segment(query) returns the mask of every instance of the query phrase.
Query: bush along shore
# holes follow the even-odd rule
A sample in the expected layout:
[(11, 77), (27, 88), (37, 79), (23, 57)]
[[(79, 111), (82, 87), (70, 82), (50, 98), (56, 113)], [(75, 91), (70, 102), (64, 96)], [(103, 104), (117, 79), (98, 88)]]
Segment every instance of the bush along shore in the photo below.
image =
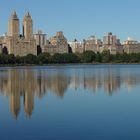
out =
[(57, 54), (51, 55), (47, 53), (42, 53), (37, 56), (30, 54), (29, 54), (26, 56), (15, 56), (12, 54), (0, 54), (0, 65), (39, 65), (56, 64), (61, 64), (78, 63), (92, 63), (96, 64), (101, 63), (122, 63), (140, 63), (140, 53), (134, 54), (125, 54), (127, 53), (113, 55), (108, 51), (104, 51), (101, 53), (95, 53), (91, 51), (85, 51), (85, 52), (81, 54), (75, 53), (76, 54), (72, 53)]

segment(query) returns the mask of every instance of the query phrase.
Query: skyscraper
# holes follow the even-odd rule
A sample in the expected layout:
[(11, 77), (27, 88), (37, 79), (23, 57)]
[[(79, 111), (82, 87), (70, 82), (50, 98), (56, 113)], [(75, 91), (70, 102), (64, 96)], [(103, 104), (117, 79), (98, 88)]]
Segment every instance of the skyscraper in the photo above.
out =
[(24, 36), (26, 40), (31, 40), (29, 39), (33, 38), (33, 22), (30, 14), (28, 13), (30, 12), (27, 12), (24, 17), (23, 22), (23, 38)]
[(18, 38), (20, 33), (19, 26), (19, 19), (17, 15), (16, 11), (13, 11), (11, 15), (9, 20), (8, 31), (8, 36), (12, 36), (13, 37)]
[(1, 42), (0, 48), (3, 53), (5, 52), (9, 54), (14, 54), (16, 56), (26, 56), (28, 54), (32, 54), (37, 55), (37, 49), (36, 42), (33, 36), (33, 21), (28, 11), (27, 13), (26, 13), (23, 20), (23, 34), (20, 34), (20, 22), (18, 17), (16, 11), (13, 11), (10, 17), (9, 21), (8, 30), (8, 34), (4, 36), (3, 37), (0, 42)]

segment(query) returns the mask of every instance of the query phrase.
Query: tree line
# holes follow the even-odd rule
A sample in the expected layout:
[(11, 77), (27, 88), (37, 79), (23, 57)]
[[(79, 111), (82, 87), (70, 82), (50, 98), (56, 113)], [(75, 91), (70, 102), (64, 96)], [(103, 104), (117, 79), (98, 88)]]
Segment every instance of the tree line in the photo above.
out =
[(32, 54), (28, 54), (27, 56), (15, 56), (12, 54), (5, 54), (1, 53), (0, 56), (0, 64), (15, 64), (19, 65), (34, 64), (40, 65), (47, 64), (57, 64), (74, 63), (140, 63), (140, 53), (125, 54), (127, 53), (113, 55), (108, 51), (104, 51), (101, 53), (96, 53), (92, 51), (86, 51), (81, 54), (77, 53), (71, 53), (57, 54), (51, 55), (47, 53), (42, 53), (37, 56), (36, 56)]

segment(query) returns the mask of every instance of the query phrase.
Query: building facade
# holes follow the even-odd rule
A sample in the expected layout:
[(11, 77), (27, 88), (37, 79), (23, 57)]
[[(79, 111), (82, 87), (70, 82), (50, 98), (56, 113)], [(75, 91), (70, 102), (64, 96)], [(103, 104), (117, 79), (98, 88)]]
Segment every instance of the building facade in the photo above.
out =
[(82, 42), (80, 42), (75, 39), (73, 42), (69, 42), (69, 44), (72, 50), (72, 53), (83, 53), (84, 51), (84, 43)]
[(33, 36), (33, 22), (31, 17), (28, 11), (27, 13), (26, 13), (23, 20), (22, 30), (22, 34), (20, 34), (20, 22), (16, 12), (14, 11), (11, 16), (9, 20), (8, 29), (8, 33), (4, 36), (0, 42), (1, 50), (1, 52), (6, 52), (6, 50), (8, 54), (14, 54), (16, 56), (24, 56), (28, 54), (32, 54), (36, 55), (37, 53), (36, 44), (35, 40)]
[(38, 52), (40, 48), (41, 50), (39, 51), (44, 52), (45, 46), (47, 42), (46, 41), (46, 34), (42, 34), (44, 33), (40, 30), (35, 34), (34, 33), (34, 37), (36, 41), (37, 50)]
[(85, 51), (90, 51), (88, 50), (95, 52), (95, 53), (100, 52), (100, 47), (102, 47), (102, 41), (101, 40), (96, 38), (97, 37), (93, 36), (90, 37), (82, 42), (84, 42), (84, 45)]
[(140, 53), (140, 43), (139, 43), (135, 40), (134, 40), (129, 37), (126, 41), (123, 42), (123, 51), (128, 54), (135, 53)]
[(64, 53), (68, 53), (68, 44), (67, 40), (63, 34), (63, 32), (59, 31), (61, 32), (57, 32), (55, 36), (51, 37), (50, 40), (47, 40), (46, 45), (45, 44), (43, 52), (48, 53), (50, 53), (52, 55), (56, 53), (60, 53), (60, 54)]
[(110, 51), (111, 54), (123, 53), (123, 47), (120, 42), (120, 38), (119, 40), (116, 35), (114, 35), (110, 32), (105, 36), (103, 38), (103, 46), (100, 52), (104, 52), (102, 51), (106, 50)]
[(107, 35), (103, 37), (103, 44), (106, 45), (111, 45), (120, 44), (120, 40), (116, 38), (118, 37), (117, 36), (112, 34), (110, 31), (108, 34), (107, 32)]

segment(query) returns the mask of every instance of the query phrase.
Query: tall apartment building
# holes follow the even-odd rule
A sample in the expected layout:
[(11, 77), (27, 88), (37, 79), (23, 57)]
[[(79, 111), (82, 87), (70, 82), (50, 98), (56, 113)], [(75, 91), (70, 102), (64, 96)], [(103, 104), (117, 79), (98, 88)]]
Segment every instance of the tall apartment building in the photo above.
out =
[(128, 54), (133, 53), (140, 53), (140, 43), (137, 42), (139, 41), (133, 40), (133, 39), (129, 37), (126, 41), (123, 42), (123, 48), (124, 52)]
[(112, 34), (110, 31), (106, 36), (103, 37), (103, 47), (101, 51), (101, 52), (105, 50), (109, 50), (111, 54), (123, 53), (123, 47), (120, 42), (120, 39), (117, 39), (117, 36)]
[(63, 34), (63, 32), (61, 31), (59, 32), (57, 32), (55, 36), (51, 37), (50, 40), (47, 41), (47, 43), (44, 48), (44, 52), (50, 53), (52, 55), (56, 53), (60, 53), (60, 54), (64, 53), (68, 53), (68, 44), (67, 40)]
[(37, 53), (36, 45), (35, 40), (33, 36), (33, 22), (31, 17), (28, 11), (27, 13), (26, 13), (23, 20), (22, 29), (22, 34), (20, 34), (20, 21), (17, 15), (16, 11), (14, 11), (11, 15), (9, 20), (8, 29), (8, 34), (5, 36), (3, 38), (1, 42), (1, 52), (6, 51), (7, 51), (8, 54), (14, 54), (16, 56), (24, 56), (28, 54), (32, 54), (36, 55)]
[(83, 53), (84, 51), (84, 43), (82, 42), (80, 42), (75, 39), (74, 41), (70, 42), (69, 43), (69, 44), (71, 48), (73, 53)]
[(90, 51), (96, 52), (94, 53), (100, 52), (100, 48), (102, 45), (102, 41), (101, 40), (96, 38), (95, 36), (93, 36), (89, 37), (89, 38), (84, 40), (84, 45), (85, 51), (92, 50)]
[(38, 54), (45, 51), (46, 39), (46, 34), (42, 34), (44, 33), (40, 30), (37, 30), (39, 31), (35, 34), (34, 35), (35, 41), (36, 39), (37, 52)]
[(113, 45), (120, 44), (120, 40), (116, 38), (118, 37), (117, 36), (112, 34), (110, 31), (106, 36), (103, 37), (103, 44), (106, 45)]
[(37, 30), (39, 31), (35, 34), (34, 35), (35, 41), (36, 39), (36, 44), (37, 46), (41, 46), (41, 47), (45, 45), (46, 45), (46, 34), (42, 34), (44, 33), (40, 30)]

